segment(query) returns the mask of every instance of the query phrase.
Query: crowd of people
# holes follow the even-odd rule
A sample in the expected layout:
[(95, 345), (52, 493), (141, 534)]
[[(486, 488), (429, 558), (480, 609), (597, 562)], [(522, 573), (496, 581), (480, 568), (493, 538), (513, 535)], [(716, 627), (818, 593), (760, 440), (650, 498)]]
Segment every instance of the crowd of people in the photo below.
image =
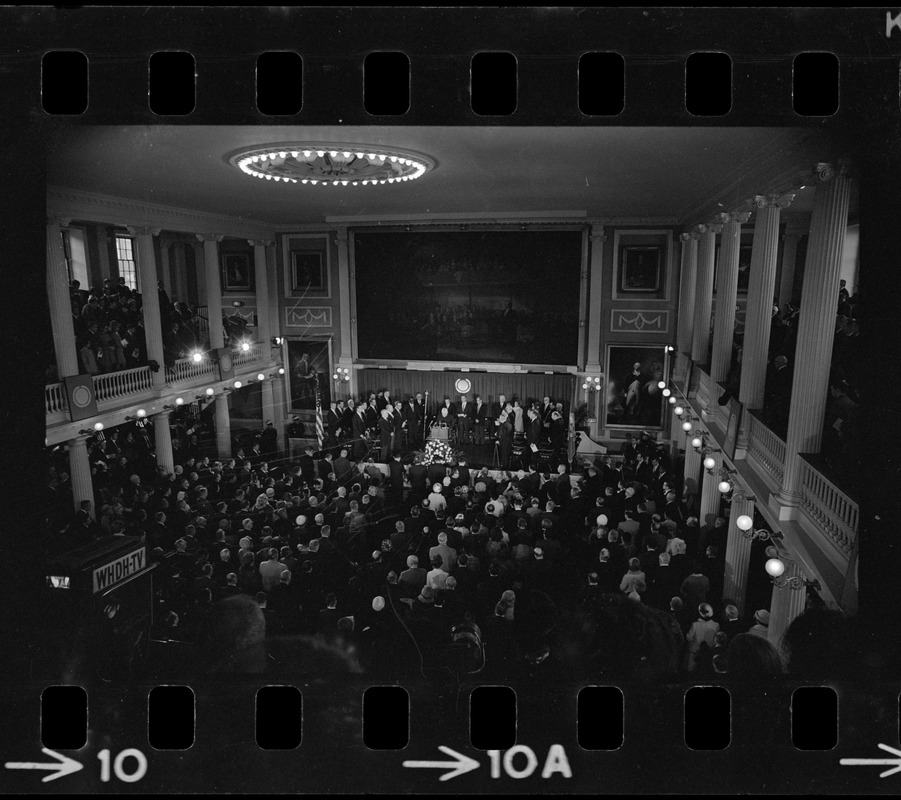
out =
[(355, 462), (346, 448), (317, 454), (309, 448), (296, 463), (254, 452), (244, 459), (213, 460), (197, 451), (183, 451), (172, 475), (156, 466), (149, 437), (137, 436), (108, 452), (105, 447), (91, 451), (98, 513), (85, 503), (69, 526), (50, 531), (56, 550), (75, 547), (102, 535), (139, 537), (157, 566), (156, 637), (190, 648), (192, 668), (202, 671), (265, 671), (274, 657), (286, 671), (309, 671), (323, 647), (355, 665), (353, 671), (389, 678), (479, 673), (480, 680), (537, 676), (663, 681), (682, 677), (775, 680), (784, 672), (783, 655), (767, 641), (768, 609), (752, 607), (744, 618), (723, 591), (727, 521), (701, 526), (681, 501), (680, 484), (665, 452), (648, 436), (629, 448), (622, 461), (599, 460), (574, 477), (563, 464), (554, 473), (471, 470), (464, 464), (406, 464), (394, 453), (386, 471), (370, 461)]

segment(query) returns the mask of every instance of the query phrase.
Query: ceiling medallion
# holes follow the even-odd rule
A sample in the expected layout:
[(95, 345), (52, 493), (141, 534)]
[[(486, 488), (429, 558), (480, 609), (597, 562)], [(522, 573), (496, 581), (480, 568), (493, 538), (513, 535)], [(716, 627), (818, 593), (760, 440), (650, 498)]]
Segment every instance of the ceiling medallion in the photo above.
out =
[(347, 186), (388, 184), (412, 181), (434, 168), (434, 162), (423, 155), (393, 148), (388, 149), (380, 146), (318, 143), (292, 143), (263, 146), (241, 151), (229, 157), (229, 162), (247, 175), (266, 180), (297, 184)]

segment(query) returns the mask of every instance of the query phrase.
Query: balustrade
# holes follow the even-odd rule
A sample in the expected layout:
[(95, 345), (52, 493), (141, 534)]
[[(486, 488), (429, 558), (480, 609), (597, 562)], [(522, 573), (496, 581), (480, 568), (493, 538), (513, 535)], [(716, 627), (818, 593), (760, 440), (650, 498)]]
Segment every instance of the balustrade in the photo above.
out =
[(60, 412), (65, 412), (67, 407), (64, 386), (61, 382), (45, 385), (45, 411), (48, 415)]
[(858, 503), (838, 487), (803, 457), (801, 463), (801, 510), (814, 525), (827, 536), (846, 558), (850, 558), (857, 533), (859, 510)]
[(179, 382), (190, 381), (197, 378), (209, 376), (217, 371), (215, 363), (208, 358), (205, 358), (199, 362), (195, 362), (192, 357), (177, 360), (172, 366), (167, 367), (167, 382), (171, 384)]
[(137, 368), (93, 376), (96, 401), (101, 402), (143, 392), (152, 388), (152, 374), (149, 367), (145, 366)]
[(754, 413), (750, 411), (748, 415), (749, 423), (749, 442), (748, 451), (755, 461), (775, 483), (776, 487), (781, 485), (783, 474), (785, 458), (785, 442), (769, 429)]

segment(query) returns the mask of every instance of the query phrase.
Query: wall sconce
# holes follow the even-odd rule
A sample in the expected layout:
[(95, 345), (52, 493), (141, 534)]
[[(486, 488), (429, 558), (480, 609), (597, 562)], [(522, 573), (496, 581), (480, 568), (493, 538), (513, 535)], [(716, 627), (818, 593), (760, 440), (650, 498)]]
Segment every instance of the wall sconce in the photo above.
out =
[(672, 394), (671, 390), (668, 388), (664, 388), (662, 391), (662, 396), (668, 398), (670, 398)]
[(266, 375), (263, 373), (258, 373), (256, 377), (258, 381), (262, 382), (266, 380)]
[(337, 383), (345, 382), (345, 383), (350, 381), (349, 370), (348, 368), (336, 368), (336, 370), (332, 377), (333, 381)]
[(182, 397), (177, 397), (173, 404), (164, 405), (163, 408), (166, 410), (173, 410), (183, 405), (185, 401)]
[(285, 373), (285, 369), (282, 367), (280, 367), (277, 371), (279, 375), (284, 375)]
[(718, 485), (718, 490), (724, 495), (729, 493), (735, 488), (729, 476), (736, 474), (734, 470), (730, 470), (726, 468), (720, 470), (721, 480)]
[[(689, 435), (693, 427), (693, 423), (698, 421), (698, 419), (693, 417), (690, 415), (686, 415), (685, 419), (682, 423), (682, 428), (685, 433)], [(695, 432), (694, 436), (699, 436), (703, 433), (699, 430)]]
[(658, 382), (657, 387), (662, 390), (666, 388), (666, 382), (662, 380)]
[(240, 389), (243, 385), (242, 381), (238, 380), (235, 380), (233, 384), (233, 388), (236, 389)]
[(208, 388), (201, 394), (195, 395), (195, 400), (201, 400), (207, 398), (212, 398), (215, 394), (215, 390), (212, 388)]
[(590, 377), (586, 376), (586, 378), (582, 385), (582, 389), (588, 392), (595, 392), (600, 391), (601, 377)]
[(703, 462), (703, 466), (711, 476), (716, 466), (716, 461), (710, 454), (721, 452), (720, 448), (715, 448), (708, 446), (697, 449), (697, 452), (705, 456)]
[(669, 345), (665, 347), (665, 351), (670, 353), (675, 352), (675, 347), (670, 345)]
[(739, 492), (732, 495), (731, 502), (741, 501), (756, 502), (756, 496)]
[(141, 408), (136, 411), (135, 415), (125, 416), (125, 421), (136, 421), (144, 419), (148, 415), (145, 409)]
[(804, 588), (808, 588), (820, 589), (820, 583), (815, 579), (811, 580), (803, 576), (782, 577), (785, 571), (785, 561), (792, 563), (790, 559), (777, 557), (770, 557), (764, 566), (774, 586), (780, 589), (787, 587), (792, 590), (798, 591)]

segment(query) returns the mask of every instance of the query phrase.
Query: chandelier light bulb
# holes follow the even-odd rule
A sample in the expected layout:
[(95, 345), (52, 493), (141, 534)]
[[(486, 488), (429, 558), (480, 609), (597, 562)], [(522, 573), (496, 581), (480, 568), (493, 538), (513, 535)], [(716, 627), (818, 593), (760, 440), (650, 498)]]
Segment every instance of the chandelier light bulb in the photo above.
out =
[(773, 578), (778, 578), (785, 572), (785, 564), (779, 558), (770, 558), (765, 565), (766, 572)]
[(746, 515), (740, 515), (736, 521), (736, 525), (740, 531), (748, 531), (752, 529), (753, 525), (753, 520), (750, 516)]
[(241, 351), (246, 352), (250, 350), (250, 344), (246, 341), (241, 344)]

